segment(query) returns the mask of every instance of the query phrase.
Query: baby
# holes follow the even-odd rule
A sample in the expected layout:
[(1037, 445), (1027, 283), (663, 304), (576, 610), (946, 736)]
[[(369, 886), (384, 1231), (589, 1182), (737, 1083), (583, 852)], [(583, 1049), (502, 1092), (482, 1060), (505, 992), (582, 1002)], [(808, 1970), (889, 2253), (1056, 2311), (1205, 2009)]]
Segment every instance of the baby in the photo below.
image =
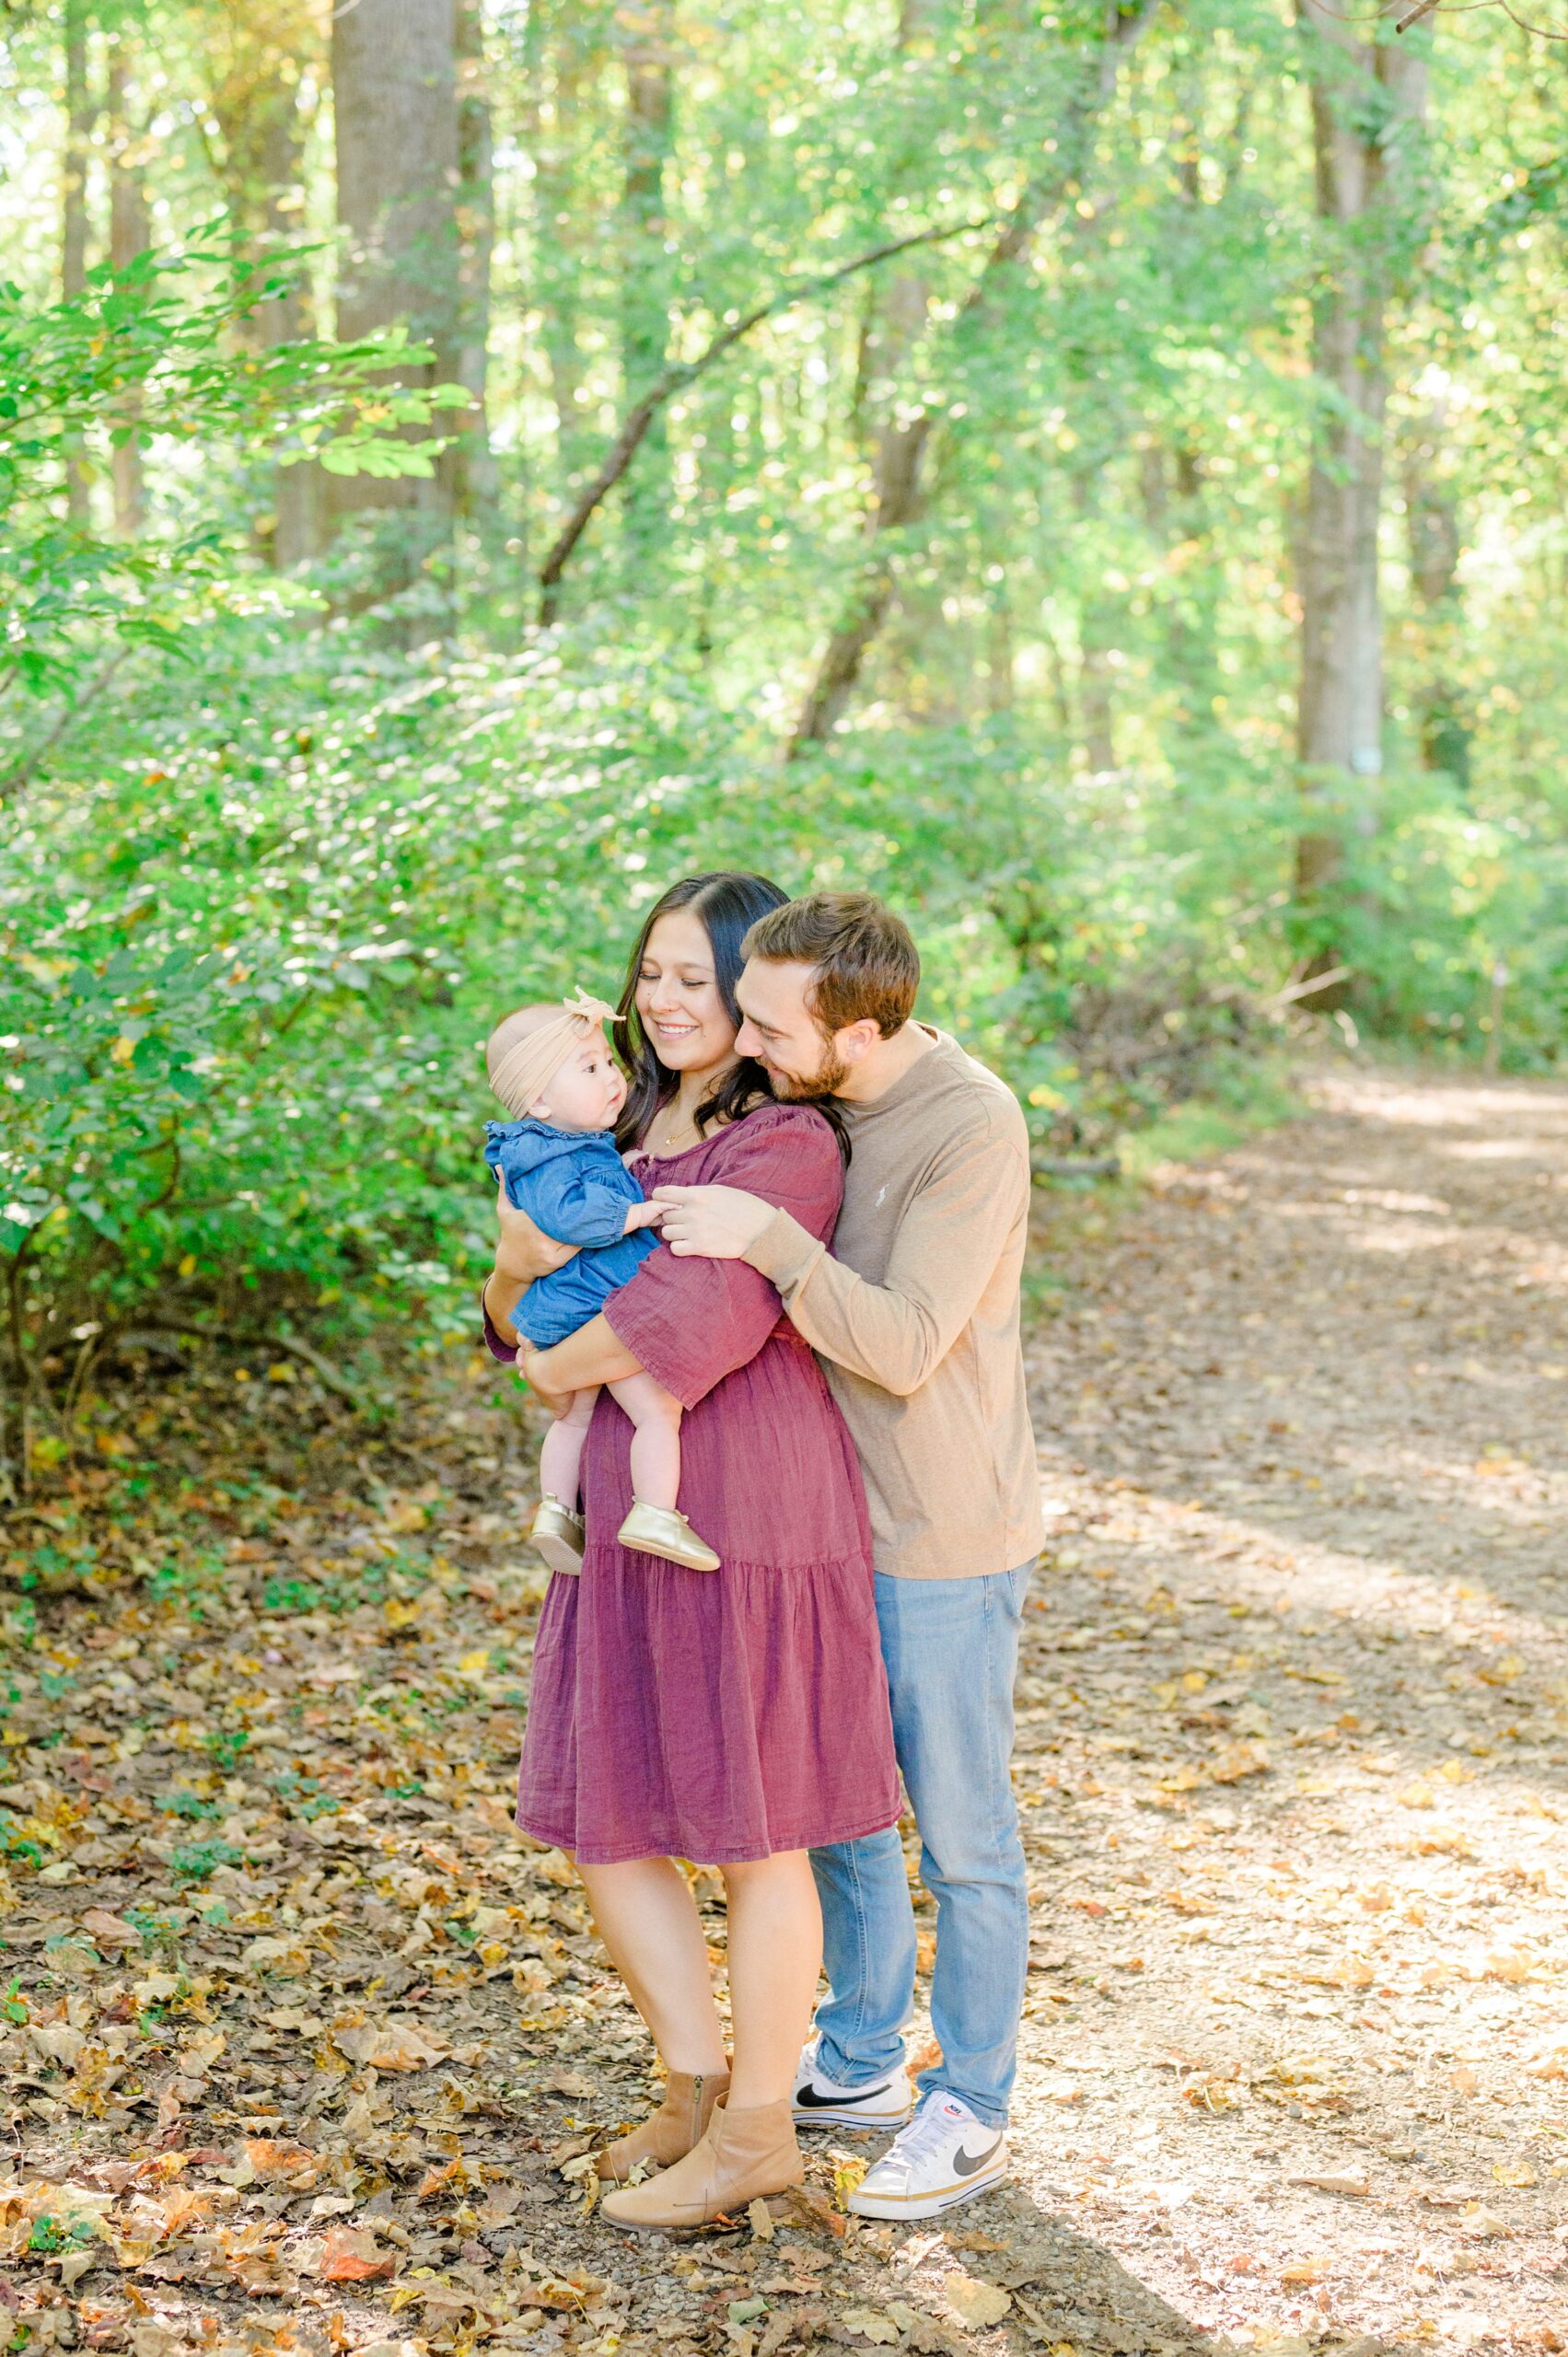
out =
[[(546, 1349), (590, 1321), (658, 1241), (648, 1229), (658, 1214), (616, 1151), (611, 1132), (626, 1099), (626, 1081), (610, 1055), (601, 1027), (614, 1009), (579, 992), (572, 1002), (527, 1005), (503, 1017), (486, 1043), (486, 1065), (492, 1087), (512, 1119), (486, 1123), (485, 1160), (500, 1178), (508, 1202), (526, 1212), (547, 1236), (582, 1248), (565, 1266), (532, 1283), (523, 1306), (528, 1329), (518, 1347)], [(629, 1451), (634, 1504), (617, 1533), (621, 1545), (697, 1570), (716, 1571), (721, 1561), (679, 1511), (681, 1405), (651, 1376), (641, 1372), (609, 1387), (634, 1427)], [(541, 1501), (530, 1535), (551, 1569), (575, 1574), (582, 1570), (586, 1529), (577, 1510), (581, 1455), (598, 1395), (598, 1386), (576, 1393), (566, 1414), (553, 1422), (540, 1452)]]

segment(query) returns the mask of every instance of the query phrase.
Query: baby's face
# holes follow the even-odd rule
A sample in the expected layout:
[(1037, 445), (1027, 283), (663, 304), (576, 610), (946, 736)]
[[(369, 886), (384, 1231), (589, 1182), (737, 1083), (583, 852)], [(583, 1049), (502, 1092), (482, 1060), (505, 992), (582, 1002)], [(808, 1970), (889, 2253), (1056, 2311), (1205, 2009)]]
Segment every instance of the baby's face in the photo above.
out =
[(563, 1130), (591, 1132), (612, 1129), (627, 1096), (627, 1082), (612, 1058), (601, 1028), (598, 1028), (566, 1058), (531, 1109), (536, 1116)]

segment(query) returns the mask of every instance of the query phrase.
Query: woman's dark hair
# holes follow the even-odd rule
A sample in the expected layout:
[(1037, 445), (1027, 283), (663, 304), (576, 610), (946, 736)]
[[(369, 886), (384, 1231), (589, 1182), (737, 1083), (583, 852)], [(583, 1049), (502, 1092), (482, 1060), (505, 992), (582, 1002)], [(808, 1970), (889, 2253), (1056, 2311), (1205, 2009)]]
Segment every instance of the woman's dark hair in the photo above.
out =
[[(630, 958), (613, 1028), (613, 1044), (631, 1078), (627, 1098), (616, 1132), (616, 1146), (623, 1152), (639, 1143), (658, 1108), (676, 1093), (679, 1076), (661, 1066), (635, 1011), (635, 993), (650, 935), (660, 918), (677, 910), (689, 909), (703, 925), (713, 951), (716, 986), (726, 1013), (738, 1028), (742, 1019), (735, 991), (744, 962), (741, 944), (752, 924), (787, 901), (788, 896), (767, 878), (744, 871), (719, 871), (681, 879), (664, 893), (648, 912)], [(744, 1059), (717, 1084), (697, 1111), (697, 1128), (703, 1132), (715, 1120), (731, 1121), (742, 1116), (759, 1099), (772, 1097), (766, 1074), (753, 1059)]]
[[(630, 1076), (627, 1100), (615, 1133), (616, 1146), (623, 1152), (639, 1144), (658, 1108), (676, 1093), (679, 1076), (661, 1066), (637, 1016), (634, 1002), (637, 983), (651, 932), (662, 915), (690, 908), (704, 927), (713, 951), (716, 986), (729, 1018), (738, 1030), (742, 1018), (735, 990), (745, 961), (743, 944), (749, 930), (770, 912), (786, 904), (788, 896), (767, 878), (746, 871), (719, 871), (678, 881), (656, 902), (645, 919), (631, 956), (612, 1028), (614, 1047)], [(721, 1080), (698, 1109), (696, 1125), (701, 1134), (715, 1120), (733, 1121), (772, 1096), (764, 1069), (754, 1060), (746, 1057)], [(812, 1100), (831, 1129), (846, 1167), (850, 1158), (849, 1135), (838, 1105), (830, 1097)]]

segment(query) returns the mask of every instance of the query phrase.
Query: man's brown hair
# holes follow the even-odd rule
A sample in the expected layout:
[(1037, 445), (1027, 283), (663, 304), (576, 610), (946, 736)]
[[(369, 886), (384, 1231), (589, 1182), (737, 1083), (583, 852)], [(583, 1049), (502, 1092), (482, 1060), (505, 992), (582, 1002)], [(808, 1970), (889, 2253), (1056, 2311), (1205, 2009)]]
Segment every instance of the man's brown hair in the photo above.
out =
[(859, 1020), (875, 1020), (882, 1038), (893, 1036), (910, 1019), (920, 980), (920, 957), (908, 928), (897, 915), (873, 895), (855, 892), (819, 892), (790, 901), (762, 917), (749, 930), (742, 946), (745, 958), (807, 964), (814, 970), (806, 1003), (825, 1038)]

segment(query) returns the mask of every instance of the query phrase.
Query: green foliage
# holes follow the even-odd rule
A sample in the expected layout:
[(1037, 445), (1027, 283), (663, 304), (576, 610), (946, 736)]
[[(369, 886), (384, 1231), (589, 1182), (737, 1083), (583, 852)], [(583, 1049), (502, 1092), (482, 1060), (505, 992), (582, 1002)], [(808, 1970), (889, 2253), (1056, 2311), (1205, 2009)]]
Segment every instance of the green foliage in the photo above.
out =
[[(912, 912), (927, 959), (926, 1008), (1010, 1074), (1045, 1145), (1095, 1145), (1182, 1095), (1212, 1057), (1251, 1038), (1248, 994), (1263, 994), (1292, 956), (1288, 893), (1295, 809), (1289, 781), (1199, 745), (1178, 772), (1086, 779), (1011, 722), (893, 738), (779, 772), (754, 732), (714, 707), (689, 669), (608, 645), (389, 665), (337, 633), (292, 649), (259, 622), (235, 629), (229, 670), (190, 702), (150, 716), (137, 760), (34, 792), (0, 831), (0, 1023), (8, 1097), (0, 1232), (47, 1350), (78, 1319), (199, 1321), (212, 1311), (243, 1335), (291, 1303), (352, 1322), (393, 1308), (423, 1341), (471, 1330), (471, 1283), (489, 1248), (489, 1194), (479, 1155), (483, 1034), (506, 1004), (581, 982), (613, 991), (641, 907), (673, 877), (703, 865), (754, 865), (794, 889), (859, 881)], [(1443, 783), (1394, 780), (1387, 831), (1368, 844), (1348, 829), (1353, 956), (1388, 1026), (1440, 1039), (1470, 1023), (1493, 955), (1514, 966), (1511, 1038), (1551, 1043), (1564, 969), (1561, 857), (1519, 858), (1525, 833), (1479, 822)], [(303, 665), (332, 661), (331, 685)]]
[(470, 404), (461, 387), (411, 388), (392, 374), (433, 356), (401, 332), (348, 345), (302, 342), (259, 349), (239, 342), (237, 331), (303, 267), (303, 256), (262, 269), (236, 266), (225, 254), (226, 226), (217, 222), (167, 256), (145, 250), (120, 271), (99, 264), (80, 298), (40, 306), (14, 283), (0, 284), (0, 591), (7, 620), (0, 686), (13, 674), (27, 691), (72, 690), (104, 641), (190, 657), (188, 635), (215, 606), (277, 603), (239, 563), (234, 541), (204, 502), (132, 541), (75, 526), (59, 512), (67, 469), (86, 467), (88, 435), (163, 453), (177, 481), (187, 451), (203, 466), (263, 449), (276, 465), (313, 459), (333, 473), (427, 477), (442, 444), (424, 432), (438, 411)]
[(188, 1883), (206, 1880), (219, 1866), (238, 1866), (244, 1863), (244, 1850), (220, 1838), (215, 1837), (194, 1844), (176, 1846), (168, 1860), (170, 1873), (178, 1882)]
[(183, 1818), (197, 1819), (214, 1817), (220, 1813), (217, 1805), (185, 1788), (180, 1788), (160, 1797), (155, 1804), (163, 1813)]
[[(98, 1354), (129, 1332), (231, 1337), (254, 1384), (288, 1376), (268, 1338), (326, 1328), (349, 1387), (373, 1402), (376, 1322), (423, 1349), (468, 1337), (491, 1231), (480, 1041), (521, 994), (615, 985), (642, 911), (673, 877), (726, 864), (760, 867), (787, 888), (865, 884), (911, 914), (927, 961), (923, 1007), (1009, 1075), (1051, 1156), (1206, 1133), (1191, 1099), (1246, 1099), (1289, 1022), (1330, 1021), (1281, 996), (1326, 955), (1353, 970), (1335, 1029), (1475, 1055), (1500, 1005), (1504, 1065), (1539, 1069), (1562, 1054), (1568, 1002), (1568, 647), (1562, 629), (1562, 80), (1535, 54), (1437, 37), (1413, 289), (1390, 324), (1385, 574), (1389, 710), (1381, 784), (1331, 788), (1312, 820), (1343, 846), (1339, 886), (1310, 908), (1296, 900), (1295, 549), (1307, 439), (1328, 396), (1309, 372), (1311, 301), (1356, 252), (1317, 212), (1300, 41), (1272, 6), (1163, 9), (1116, 60), (1132, 8), (782, 12), (741, 0), (723, 26), (676, 19), (658, 190), (631, 184), (622, 48), (593, 10), (491, 11), (485, 68), (505, 231), (492, 280), (488, 482), (378, 607), (349, 535), (292, 576), (261, 562), (278, 468), (431, 476), (439, 413), (470, 397), (402, 381), (430, 356), (402, 342), (269, 343), (259, 324), (286, 273), (250, 266), (239, 198), (217, 220), (203, 21), (173, 0), (160, 14), (171, 87), (192, 95), (149, 171), (167, 213), (157, 251), (52, 300), (55, 222), (22, 181), (6, 196), (20, 285), (0, 290), (0, 498), (11, 696), (0, 708), (0, 1254), (13, 1394), (26, 1399), (34, 1465), (66, 1454)], [(975, 226), (775, 316), (680, 391), (574, 557), (558, 629), (537, 632), (535, 569), (649, 377), (776, 288), (883, 241), (952, 221)], [(839, 736), (785, 768), (780, 756), (826, 634), (865, 604), (877, 450), (920, 423), (923, 493), (887, 546), (887, 606)], [(180, 1548), (147, 1575), (152, 1599), (215, 1614), (232, 1573), (217, 1554)], [(146, 465), (145, 530), (111, 533), (103, 472), (133, 438)], [(15, 33), (39, 80), (39, 155), (59, 132), (51, 19)], [(60, 1533), (27, 1551), (18, 1583), (40, 1592), (98, 1573)], [(268, 1611), (341, 1610), (366, 1580), (271, 1580)], [(323, 150), (304, 165), (303, 217), (332, 217)], [(1037, 227), (1000, 261), (997, 235), (1031, 190)], [(1423, 586), (1418, 520), (1455, 560)]]

